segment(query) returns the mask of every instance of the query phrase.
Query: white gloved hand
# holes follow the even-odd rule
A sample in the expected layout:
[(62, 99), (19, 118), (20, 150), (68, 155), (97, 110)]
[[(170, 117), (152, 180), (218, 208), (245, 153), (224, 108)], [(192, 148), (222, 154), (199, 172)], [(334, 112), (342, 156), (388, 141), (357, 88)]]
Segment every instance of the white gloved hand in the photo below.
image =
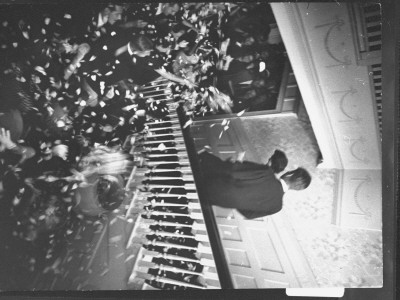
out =
[(58, 156), (64, 160), (66, 160), (68, 155), (69, 150), (67, 145), (61, 144), (53, 147), (52, 150), (53, 155)]

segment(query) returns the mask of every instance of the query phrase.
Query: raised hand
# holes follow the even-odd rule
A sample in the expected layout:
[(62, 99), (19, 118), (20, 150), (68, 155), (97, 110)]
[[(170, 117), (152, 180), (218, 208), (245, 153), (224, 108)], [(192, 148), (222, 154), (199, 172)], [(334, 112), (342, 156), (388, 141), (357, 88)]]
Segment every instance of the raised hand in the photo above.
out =
[(15, 147), (17, 145), (11, 140), (10, 131), (8, 130), (3, 129), (5, 128), (1, 128), (0, 131), (0, 151), (4, 151), (6, 149), (11, 149)]

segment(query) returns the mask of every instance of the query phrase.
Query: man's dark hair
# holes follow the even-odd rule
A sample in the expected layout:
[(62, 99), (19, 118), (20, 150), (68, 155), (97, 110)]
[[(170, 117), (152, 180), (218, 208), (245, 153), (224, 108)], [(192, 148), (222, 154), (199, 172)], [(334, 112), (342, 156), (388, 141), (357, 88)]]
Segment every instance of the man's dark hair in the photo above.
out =
[(133, 51), (141, 51), (152, 50), (154, 46), (152, 41), (144, 35), (135, 35), (130, 41), (129, 45)]
[(311, 177), (307, 170), (303, 168), (297, 168), (297, 169), (287, 172), (281, 176), (281, 179), (285, 181), (288, 185), (289, 189), (296, 190), (301, 190), (305, 189), (310, 185), (311, 181)]
[(275, 151), (272, 156), (271, 156), (269, 161), (271, 169), (275, 172), (273, 173), (279, 173), (283, 171), (286, 167), (288, 163), (288, 160), (284, 152), (283, 152), (279, 150), (275, 150)]

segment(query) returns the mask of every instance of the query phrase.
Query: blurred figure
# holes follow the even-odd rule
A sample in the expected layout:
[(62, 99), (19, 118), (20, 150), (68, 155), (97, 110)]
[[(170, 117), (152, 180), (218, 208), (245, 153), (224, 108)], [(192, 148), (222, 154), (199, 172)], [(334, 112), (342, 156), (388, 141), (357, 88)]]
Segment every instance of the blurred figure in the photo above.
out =
[(32, 157), (35, 155), (35, 151), (30, 147), (21, 146), (17, 144), (12, 140), (10, 131), (3, 128), (0, 128), (0, 153), (6, 153), (7, 151), (16, 154), (23, 157), (19, 158), (24, 160)]
[(157, 15), (163, 14), (165, 16), (175, 16), (179, 10), (180, 8), (179, 4), (175, 2), (171, 3), (160, 3), (159, 6), (157, 13)]
[(0, 127), (0, 194), (3, 194), (3, 192), (7, 192), (7, 197), (13, 196), (19, 188), (18, 183), (18, 177), (15, 170), (18, 166), (22, 165), (26, 160), (32, 158), (35, 154), (34, 148), (19, 145), (14, 142), (11, 137), (10, 131)]
[(119, 3), (103, 3), (98, 5), (88, 4), (87, 6), (82, 8), (68, 7), (68, 11), (70, 11), (70, 16), (65, 21), (65, 15), (63, 20), (65, 24), (63, 24), (67, 31), (65, 35), (71, 38), (75, 37), (81, 42), (93, 43), (105, 34), (117, 29), (120, 24), (124, 10), (124, 6)]
[[(103, 47), (103, 40), (107, 40), (114, 36), (117, 32), (120, 34), (119, 26), (121, 22), (124, 9), (123, 5), (117, 4), (109, 3), (102, 6), (97, 14), (94, 12), (90, 22), (86, 27), (81, 29), (84, 33), (84, 37), (78, 38), (76, 42), (69, 46), (70, 39), (68, 37), (64, 42), (66, 48), (71, 47), (70, 53), (71, 52), (75, 54), (71, 62), (65, 70), (64, 73), (64, 79), (67, 80), (75, 71), (80, 63), (89, 52), (92, 49)], [(107, 43), (109, 44), (115, 42), (112, 41)], [(74, 42), (73, 37), (72, 40)]]
[[(109, 87), (116, 85), (121, 81), (130, 80), (137, 85), (143, 85), (152, 81), (161, 76), (169, 80), (174, 81), (192, 88), (196, 85), (189, 80), (177, 76), (165, 70), (164, 63), (159, 55), (153, 52), (154, 48), (152, 41), (144, 35), (136, 35), (125, 45), (116, 50), (112, 55), (99, 56), (99, 60), (92, 69), (92, 72), (89, 71), (84, 81), (83, 87), (88, 94), (88, 104), (91, 106), (96, 106), (99, 100), (99, 95), (105, 95)], [(105, 76), (100, 75), (105, 73)], [(101, 72), (98, 72), (99, 68)]]
[(9, 137), (12, 141), (16, 141), (22, 137), (24, 129), (24, 124), (23, 120), (22, 115), (19, 110), (15, 109), (9, 109), (11, 110), (4, 111), (0, 111), (0, 127), (7, 130), (9, 133)]
[(142, 3), (132, 4), (127, 7), (127, 18), (125, 23), (120, 26), (134, 34), (144, 34), (157, 46), (163, 44), (163, 40), (167, 37), (171, 30), (178, 22), (177, 14), (180, 9), (180, 5), (177, 3), (146, 3), (146, 8), (144, 8)]
[(78, 171), (74, 171), (74, 178), (81, 181), (74, 195), (76, 203), (76, 210), (90, 216), (96, 216), (115, 209), (119, 207), (125, 198), (124, 181), (121, 175), (127, 172), (130, 162), (125, 154), (119, 151), (104, 146), (95, 148), (79, 162)]
[(158, 4), (152, 3), (147, 5), (147, 11), (143, 9), (143, 5), (137, 4), (132, 4), (128, 7), (127, 11), (128, 19), (122, 26), (124, 28), (144, 28), (151, 23), (155, 22), (158, 25), (160, 25), (176, 15), (180, 8), (180, 5), (177, 3), (160, 3)]
[(109, 3), (100, 13), (99, 12), (97, 27), (101, 27), (103, 25), (107, 23), (111, 25), (115, 25), (114, 24), (122, 19), (123, 7), (122, 5)]

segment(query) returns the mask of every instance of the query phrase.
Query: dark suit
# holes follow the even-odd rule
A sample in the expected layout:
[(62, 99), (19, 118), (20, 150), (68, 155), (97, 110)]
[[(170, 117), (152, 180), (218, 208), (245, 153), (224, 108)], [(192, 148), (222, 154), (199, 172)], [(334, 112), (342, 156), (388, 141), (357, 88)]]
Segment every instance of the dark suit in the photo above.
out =
[(204, 177), (205, 186), (208, 192), (208, 197), (210, 204), (228, 208), (235, 208), (243, 215), (248, 218), (255, 218), (270, 215), (279, 212), (282, 208), (282, 200), (284, 193), (281, 182), (275, 176), (274, 172), (266, 165), (249, 162), (235, 162), (223, 161), (217, 157), (205, 152), (200, 155), (200, 161)]

